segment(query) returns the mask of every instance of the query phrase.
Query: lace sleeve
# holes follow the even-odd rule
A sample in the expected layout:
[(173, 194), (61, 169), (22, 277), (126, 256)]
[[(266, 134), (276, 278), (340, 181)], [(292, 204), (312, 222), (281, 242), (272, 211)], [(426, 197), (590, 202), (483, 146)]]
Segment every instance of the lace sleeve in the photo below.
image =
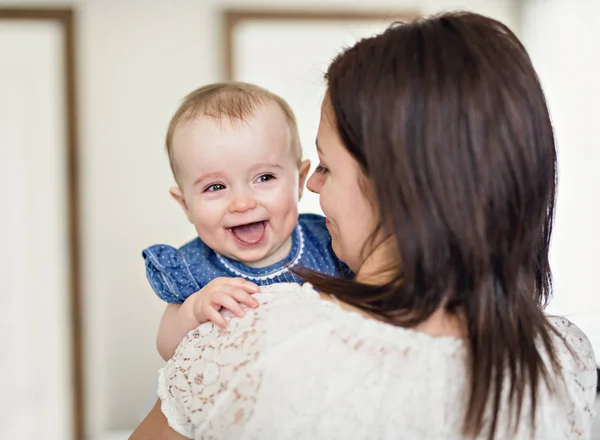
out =
[(211, 323), (204, 324), (189, 333), (179, 346), (174, 356), (159, 373), (159, 396), (162, 402), (162, 409), (171, 427), (184, 436), (191, 438), (200, 438), (203, 432), (210, 432), (216, 438), (238, 438), (252, 414), (258, 389), (261, 382), (261, 374), (254, 364), (261, 350), (260, 325), (261, 317), (260, 312), (264, 310), (264, 303), (257, 310), (247, 310), (244, 318), (231, 320), (232, 315), (225, 311), (224, 315), (229, 322), (227, 329), (221, 329)]
[[(585, 334), (574, 324), (565, 318), (551, 316), (549, 320), (562, 336), (567, 346), (559, 344), (557, 348), (560, 361), (564, 371), (567, 388), (574, 406), (567, 416), (572, 419), (573, 426), (580, 426), (582, 431), (590, 430), (595, 413), (595, 406), (597, 377), (595, 356), (591, 343)], [(591, 432), (583, 432), (581, 438), (589, 438)]]

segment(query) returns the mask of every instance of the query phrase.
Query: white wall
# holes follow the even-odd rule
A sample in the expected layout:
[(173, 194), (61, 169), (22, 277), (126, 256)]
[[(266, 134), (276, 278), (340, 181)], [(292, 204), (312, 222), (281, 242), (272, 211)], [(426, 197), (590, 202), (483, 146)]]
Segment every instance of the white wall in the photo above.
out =
[(578, 324), (591, 339), (600, 362), (600, 292), (597, 275), (600, 262), (600, 140), (598, 134), (598, 104), (600, 100), (600, 51), (598, 47), (600, 32), (598, 25), (600, 14), (600, 2), (593, 0), (530, 0), (523, 4), (522, 18), (523, 40), (529, 51), (544, 88), (555, 129), (559, 159), (559, 179), (556, 220), (551, 252), (551, 262), (554, 273), (554, 285), (555, 297), (548, 310), (553, 313), (565, 315)]

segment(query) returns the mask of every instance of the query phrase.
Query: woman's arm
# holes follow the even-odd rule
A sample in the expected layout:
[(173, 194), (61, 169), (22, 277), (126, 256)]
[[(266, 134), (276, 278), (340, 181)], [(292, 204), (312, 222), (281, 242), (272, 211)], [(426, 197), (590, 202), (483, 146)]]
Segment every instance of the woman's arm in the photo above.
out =
[(161, 402), (159, 398), (156, 403), (148, 415), (136, 429), (130, 437), (129, 440), (184, 440), (188, 438), (179, 434), (169, 427), (167, 420), (161, 410)]

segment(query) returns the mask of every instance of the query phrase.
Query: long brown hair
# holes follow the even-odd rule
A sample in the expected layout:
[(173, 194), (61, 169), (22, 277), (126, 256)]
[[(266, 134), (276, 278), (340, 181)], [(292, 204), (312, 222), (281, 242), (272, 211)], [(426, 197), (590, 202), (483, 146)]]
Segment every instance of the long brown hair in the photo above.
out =
[[(396, 23), (379, 35), (362, 40), (336, 57), (327, 70), (328, 96), (340, 137), (371, 183), (381, 217), (380, 226), (394, 235), (399, 254), (395, 280), (377, 287), (303, 271), (304, 278), (320, 290), (397, 325), (411, 327), (424, 321), (441, 306), (466, 318), (470, 356), (470, 392), (465, 414), (464, 435), (473, 437), (487, 432), (492, 439), (497, 432), (503, 385), (508, 387), (508, 401), (516, 416), (513, 425), (516, 430), (525, 396), (531, 397), (531, 424), (535, 420), (536, 396), (541, 382), (553, 389), (550, 371), (560, 371), (553, 346), (553, 330), (542, 311), (552, 291), (548, 254), (555, 202), (556, 156), (552, 125), (540, 83), (524, 47), (508, 28), (496, 20), (472, 13), (448, 13), (405, 24)], [(544, 355), (550, 360), (548, 370)]]

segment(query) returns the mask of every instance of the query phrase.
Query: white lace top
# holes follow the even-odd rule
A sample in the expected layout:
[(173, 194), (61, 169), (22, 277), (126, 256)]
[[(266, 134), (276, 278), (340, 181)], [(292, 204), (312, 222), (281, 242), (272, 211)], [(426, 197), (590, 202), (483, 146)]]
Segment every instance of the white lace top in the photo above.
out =
[[(186, 437), (196, 439), (259, 439), (263, 440), (336, 439), (460, 439), (467, 385), (466, 347), (461, 340), (447, 337), (437, 338), (363, 317), (359, 314), (344, 310), (334, 303), (322, 300), (310, 285), (280, 284), (265, 289), (256, 296), (261, 305), (240, 319), (228, 314), (229, 327), (221, 330), (209, 322), (190, 332), (179, 346), (174, 356), (159, 373), (159, 395), (162, 401), (162, 410), (172, 428)], [(574, 325), (563, 318), (549, 318), (579, 356), (575, 359), (561, 342), (557, 342), (558, 355), (564, 371), (566, 386), (558, 395), (550, 395), (545, 387), (541, 388), (534, 438), (546, 440), (589, 439), (594, 405), (596, 377), (594, 356), (588, 338)], [(524, 417), (517, 434), (500, 432), (499, 439), (531, 439), (530, 417)], [(500, 415), (500, 427), (507, 426), (508, 412), (505, 408)]]

